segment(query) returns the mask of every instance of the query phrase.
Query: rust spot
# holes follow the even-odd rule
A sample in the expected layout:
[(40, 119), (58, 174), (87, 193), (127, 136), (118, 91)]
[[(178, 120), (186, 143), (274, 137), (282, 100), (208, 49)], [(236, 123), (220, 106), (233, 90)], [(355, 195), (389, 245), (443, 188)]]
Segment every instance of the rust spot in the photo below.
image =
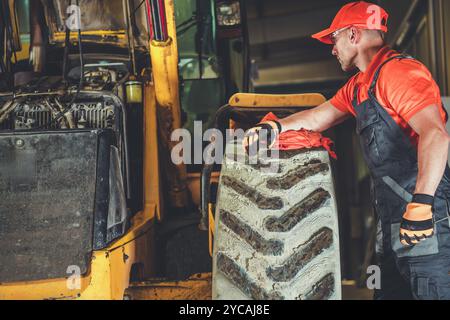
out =
[(304, 297), (301, 295), (297, 298), (300, 300), (328, 300), (331, 296), (333, 294), (334, 290), (335, 281), (332, 273), (329, 273), (318, 281), (313, 287)]
[(172, 148), (175, 144), (175, 142), (171, 141), (170, 136), (173, 131), (173, 124), (174, 120), (172, 111), (168, 108), (167, 108), (159, 106), (157, 108), (157, 114), (158, 122), (160, 130), (159, 131), (161, 135), (162, 144), (167, 148)]
[(296, 226), (299, 222), (318, 209), (323, 206), (328, 199), (331, 198), (329, 192), (321, 188), (314, 191), (305, 198), (291, 208), (280, 217), (276, 217), (272, 216), (265, 219), (265, 226), (268, 231), (275, 232), (286, 232), (290, 230)]
[(288, 258), (284, 264), (278, 267), (269, 267), (266, 271), (268, 277), (275, 281), (286, 282), (294, 278), (302, 268), (325, 250), (331, 246), (333, 239), (333, 234), (331, 229), (324, 227), (316, 233), (303, 245), (298, 249)]
[(218, 253), (217, 258), (217, 266), (220, 272), (224, 274), (228, 280), (229, 280), (239, 289), (245, 294), (250, 297), (256, 300), (283, 300), (284, 298), (280, 293), (276, 291), (268, 292), (264, 289), (259, 286), (249, 278), (247, 274), (244, 269), (240, 267), (237, 263), (223, 253)]
[(221, 217), (221, 221), (230, 229), (239, 236), (246, 242), (255, 250), (265, 255), (280, 255), (283, 250), (283, 244), (281, 241), (272, 239), (268, 240), (264, 239), (259, 233), (243, 222), (238, 219), (237, 217), (225, 210), (220, 210)]
[(328, 172), (329, 168), (328, 164), (320, 162), (317, 158), (313, 160), (290, 171), (282, 177), (272, 178), (268, 179), (267, 184), (267, 188), (272, 189), (281, 189), (286, 190), (291, 188), (301, 181), (307, 178), (315, 175), (322, 172)]
[(244, 196), (257, 205), (261, 209), (270, 209), (275, 210), (283, 208), (283, 200), (279, 197), (269, 197), (262, 194), (255, 189), (246, 185), (243, 183), (235, 179), (228, 176), (223, 176), (222, 181), (224, 185), (232, 189), (237, 193)]

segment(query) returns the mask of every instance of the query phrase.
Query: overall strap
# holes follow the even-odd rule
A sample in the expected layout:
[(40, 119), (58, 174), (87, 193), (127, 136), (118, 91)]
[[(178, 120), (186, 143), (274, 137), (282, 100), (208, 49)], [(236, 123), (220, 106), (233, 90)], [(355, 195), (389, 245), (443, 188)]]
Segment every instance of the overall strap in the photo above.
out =
[(380, 74), (381, 69), (385, 64), (394, 59), (414, 59), (414, 58), (408, 55), (404, 54), (400, 54), (395, 56), (394, 56), (387, 59), (383, 62), (380, 65), (375, 72), (372, 82), (369, 88), (369, 94), (373, 93), (378, 79)]
[[(369, 88), (369, 92), (368, 93), (370, 97), (371, 95), (375, 97), (374, 91), (381, 69), (385, 64), (394, 59), (414, 59), (414, 58), (408, 55), (404, 54), (401, 54), (394, 56), (387, 59), (380, 64), (376, 70), (373, 79)], [(358, 105), (358, 95), (359, 87), (356, 85), (354, 89), (353, 96), (353, 100), (352, 102), (354, 106)]]
[(359, 89), (358, 85), (355, 85), (353, 96), (353, 98), (352, 102), (354, 106), (358, 105), (358, 93)]

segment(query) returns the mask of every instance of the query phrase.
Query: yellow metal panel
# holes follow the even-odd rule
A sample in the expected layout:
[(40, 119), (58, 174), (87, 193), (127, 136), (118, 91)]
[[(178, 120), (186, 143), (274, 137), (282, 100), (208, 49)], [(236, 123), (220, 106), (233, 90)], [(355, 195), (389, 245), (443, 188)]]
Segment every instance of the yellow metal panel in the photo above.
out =
[(152, 65), (152, 70), (155, 86), (156, 98), (159, 105), (166, 108), (170, 109), (173, 117), (172, 122), (173, 128), (179, 128), (181, 124), (179, 93), (178, 55), (176, 32), (176, 28), (173, 1), (166, 1), (165, 5), (166, 13), (167, 27), (169, 38), (166, 42), (151, 41), (150, 46), (150, 53)]
[[(88, 274), (80, 279), (80, 289), (69, 289), (68, 283), (68, 279), (53, 279), (38, 281), (0, 284), (0, 299), (85, 299), (89, 300), (94, 299), (122, 299), (124, 291), (128, 286), (131, 267), (135, 262), (152, 263), (152, 250), (140, 250), (136, 244), (137, 241), (146, 242), (146, 237), (150, 237), (149, 242), (153, 241), (153, 231), (151, 227), (154, 221), (150, 216), (154, 216), (155, 206), (149, 206), (149, 210), (140, 212), (132, 219), (132, 225), (129, 231), (126, 235), (114, 243), (108, 249), (93, 252), (91, 263)], [(148, 249), (146, 245), (142, 245), (142, 249)]]
[[(29, 53), (30, 45), (31, 44), (22, 42), (22, 50), (16, 53), (17, 61), (20, 61), (29, 59)], [(15, 57), (13, 55), (13, 60), (14, 62)]]
[(109, 252), (105, 250), (94, 252), (92, 259), (91, 268), (91, 276), (89, 285), (82, 293), (79, 298), (85, 300), (108, 300), (112, 298), (111, 277), (111, 265), (109, 257)]
[(0, 300), (27, 300), (50, 299), (75, 299), (89, 284), (90, 280), (90, 276), (81, 278), (81, 289), (71, 290), (68, 288), (66, 279), (57, 279), (37, 281), (17, 283), (0, 284)]
[(176, 28), (174, 10), (174, 2), (170, 1), (165, 1), (165, 5), (167, 25), (169, 39), (165, 42), (152, 41), (150, 44), (150, 54), (152, 66), (152, 73), (155, 86), (155, 93), (158, 106), (158, 124), (160, 128), (160, 141), (163, 148), (164, 170), (167, 176), (168, 186), (166, 192), (173, 207), (186, 207), (189, 203), (189, 197), (187, 185), (186, 169), (184, 164), (174, 165), (170, 160), (170, 152), (177, 142), (171, 141), (170, 137), (173, 131), (181, 127), (181, 113), (179, 93), (178, 54), (176, 35)]
[(215, 230), (215, 223), (214, 216), (212, 208), (213, 205), (210, 202), (208, 205), (208, 217), (209, 225), (208, 223), (209, 247), (209, 251), (211, 258), (213, 254), (213, 242)]
[(159, 173), (160, 169), (159, 164), (158, 136), (157, 121), (156, 104), (155, 89), (153, 85), (149, 83), (145, 83), (144, 86), (144, 197), (145, 209), (154, 204), (156, 205), (156, 214), (159, 220), (161, 220), (161, 214), (162, 210), (161, 205), (160, 178)]
[(110, 252), (111, 270), (111, 274), (114, 275), (111, 279), (111, 298), (115, 300), (119, 300), (123, 299), (123, 295), (126, 289), (129, 285), (130, 277), (130, 273), (132, 264), (136, 259), (136, 240), (128, 243), (122, 247)]
[(325, 102), (326, 100), (324, 96), (320, 94), (316, 93), (302, 94), (289, 94), (285, 95), (265, 94), (237, 93), (230, 98), (229, 103), (230, 106), (241, 107), (306, 107), (317, 106)]
[[(108, 43), (121, 46), (121, 47), (125, 47), (127, 45), (126, 41), (125, 31), (97, 30), (91, 31), (83, 31), (81, 36), (100, 36), (102, 39), (99, 41), (103, 43)], [(53, 35), (52, 40), (58, 42), (65, 42), (65, 32), (58, 32)], [(70, 32), (70, 41), (73, 42), (78, 40), (78, 32)], [(98, 38), (94, 40), (88, 39), (90, 38), (86, 38), (82, 40), (85, 42), (93, 41), (94, 42), (99, 42)], [(112, 39), (117, 39), (117, 41)]]
[(154, 262), (153, 250), (148, 244), (154, 244), (154, 231), (153, 227), (155, 212), (155, 205), (153, 204), (147, 209), (138, 213), (132, 220), (132, 226), (125, 236), (121, 238), (104, 251), (96, 251), (92, 263), (91, 281), (88, 287), (81, 294), (80, 299), (108, 299), (119, 300), (123, 299), (124, 292), (129, 285), (131, 269), (134, 263), (149, 264), (148, 269), (153, 270), (152, 265)]
[(26, 300), (49, 299), (75, 299), (79, 298), (90, 299), (111, 299), (111, 291), (109, 283), (110, 276), (109, 269), (109, 259), (106, 251), (98, 251), (93, 253), (90, 269), (87, 275), (80, 278), (80, 288), (71, 289), (72, 282), (68, 279), (54, 279), (38, 281), (0, 284), (0, 299), (5, 300), (15, 299)]

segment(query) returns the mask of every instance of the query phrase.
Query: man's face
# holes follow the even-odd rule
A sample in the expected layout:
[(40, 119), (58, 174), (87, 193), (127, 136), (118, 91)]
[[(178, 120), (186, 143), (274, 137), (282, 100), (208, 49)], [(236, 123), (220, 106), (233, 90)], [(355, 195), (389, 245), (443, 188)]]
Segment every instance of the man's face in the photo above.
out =
[(347, 29), (342, 29), (337, 31), (331, 35), (331, 39), (333, 43), (332, 55), (335, 55), (341, 65), (342, 70), (346, 72), (354, 69), (355, 67), (354, 60), (356, 56), (357, 52), (356, 48), (352, 42), (351, 35), (352, 30), (349, 28), (345, 28)]

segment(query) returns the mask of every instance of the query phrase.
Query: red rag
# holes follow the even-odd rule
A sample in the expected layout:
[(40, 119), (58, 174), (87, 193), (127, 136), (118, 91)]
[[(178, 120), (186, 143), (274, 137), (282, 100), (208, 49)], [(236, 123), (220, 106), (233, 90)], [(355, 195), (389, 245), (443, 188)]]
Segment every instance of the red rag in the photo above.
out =
[[(337, 155), (331, 148), (334, 143), (331, 139), (324, 137), (318, 132), (310, 131), (303, 129), (297, 131), (291, 130), (281, 133), (278, 137), (273, 147), (279, 150), (290, 150), (306, 148), (321, 147), (325, 148), (329, 153), (332, 158), (337, 159)], [(264, 117), (261, 121), (280, 120), (277, 116), (271, 112)]]

